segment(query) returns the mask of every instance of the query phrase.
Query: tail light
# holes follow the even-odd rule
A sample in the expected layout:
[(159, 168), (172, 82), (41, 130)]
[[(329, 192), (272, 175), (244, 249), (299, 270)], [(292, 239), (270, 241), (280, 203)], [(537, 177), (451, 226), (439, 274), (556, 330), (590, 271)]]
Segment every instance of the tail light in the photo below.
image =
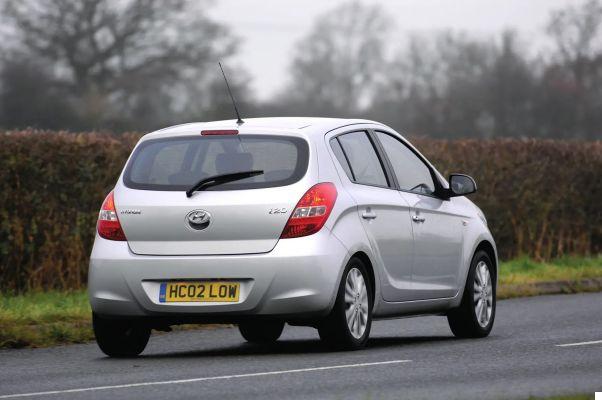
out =
[(125, 241), (127, 240), (124, 233), (118, 218), (115, 206), (113, 191), (111, 191), (104, 200), (99, 215), (97, 226), (97, 231), (101, 237), (110, 240), (121, 241)]
[(316, 233), (322, 228), (329, 216), (335, 203), (337, 196), (337, 190), (333, 183), (319, 183), (310, 188), (302, 197), (297, 204), (282, 233), (280, 238), (294, 238), (306, 236)]

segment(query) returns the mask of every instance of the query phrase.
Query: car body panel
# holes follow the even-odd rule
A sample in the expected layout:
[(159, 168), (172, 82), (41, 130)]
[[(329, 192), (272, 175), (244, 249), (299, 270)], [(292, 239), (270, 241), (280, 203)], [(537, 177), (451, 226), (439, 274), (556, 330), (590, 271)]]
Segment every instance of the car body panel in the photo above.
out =
[(421, 217), (422, 222), (412, 222), (414, 246), (414, 254), (411, 278), (412, 284), (412, 293), (411, 300), (419, 300), (452, 297), (458, 292), (457, 282), (459, 270), (463, 261), (462, 256), (465, 222), (469, 217), (458, 209), (455, 199), (443, 200), (429, 196), (405, 192), (399, 193), (409, 205), (411, 216)]
[[(247, 190), (213, 191), (199, 192), (189, 199), (183, 192), (151, 191), (132, 190), (119, 184), (114, 193), (120, 220), (132, 251), (137, 254), (156, 255), (198, 255), (263, 253), (271, 251), (275, 247), (288, 219), (289, 212), (307, 189), (308, 179), (304, 179), (296, 184), (282, 187)], [(190, 227), (186, 217), (194, 210), (201, 210), (209, 213), (211, 219), (207, 229), (197, 230)], [(138, 210), (140, 214), (123, 214), (123, 210)], [(287, 211), (284, 213), (269, 213), (274, 209)]]
[[(363, 185), (352, 182), (341, 167), (339, 177), (342, 186), (355, 202), (357, 210), (354, 218), (358, 220), (366, 236), (372, 255), (371, 259), (380, 271), (380, 293), (384, 301), (401, 301), (411, 299), (411, 282), (413, 250), (412, 228), (409, 216), (409, 205), (403, 201), (396, 190), (391, 188)], [(332, 131), (325, 137), (325, 143), (331, 154), (331, 161), (336, 159), (329, 144), (331, 139), (338, 135), (370, 129), (373, 125), (357, 125), (359, 126), (345, 127)], [(354, 237), (348, 237), (345, 242), (351, 245), (360, 238)]]
[[(131, 316), (135, 317), (154, 316), (235, 314), (240, 315), (322, 314), (327, 313), (334, 301), (332, 287), (339, 283), (341, 271), (331, 266), (348, 258), (348, 251), (329, 230), (324, 228), (316, 234), (319, 240), (312, 236), (281, 240), (271, 252), (259, 254), (205, 256), (147, 256), (133, 254), (125, 242), (113, 242), (97, 236), (92, 252), (89, 273), (89, 294), (93, 311), (103, 315)], [(160, 303), (156, 285), (163, 281), (194, 281), (217, 280), (241, 282), (241, 296), (237, 303)]]

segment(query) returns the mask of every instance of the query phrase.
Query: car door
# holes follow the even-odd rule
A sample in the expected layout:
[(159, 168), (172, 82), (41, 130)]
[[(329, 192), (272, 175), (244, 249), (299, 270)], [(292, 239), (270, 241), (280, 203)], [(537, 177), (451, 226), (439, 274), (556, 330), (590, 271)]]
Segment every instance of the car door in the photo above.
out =
[(456, 212), (453, 199), (442, 199), (435, 196), (436, 182), (437, 177), (434, 172), (416, 152), (396, 135), (388, 132), (376, 131), (375, 135), (382, 150), (386, 155), (386, 159), (394, 173), (400, 195), (410, 207), (409, 219), (413, 228), (414, 250), (412, 273), (412, 299), (416, 300), (451, 297), (455, 295), (458, 289), (457, 285), (463, 246), (463, 216)]
[(343, 183), (358, 205), (359, 218), (370, 242), (373, 253), (377, 260), (372, 260), (383, 266), (384, 272), (381, 276), (381, 296), (387, 301), (401, 301), (409, 299), (411, 295), (411, 274), (413, 243), (412, 228), (409, 216), (409, 206), (394, 187), (390, 174), (375, 149), (373, 140), (366, 130), (338, 135), (329, 141), (334, 154), (345, 171), (349, 180)]

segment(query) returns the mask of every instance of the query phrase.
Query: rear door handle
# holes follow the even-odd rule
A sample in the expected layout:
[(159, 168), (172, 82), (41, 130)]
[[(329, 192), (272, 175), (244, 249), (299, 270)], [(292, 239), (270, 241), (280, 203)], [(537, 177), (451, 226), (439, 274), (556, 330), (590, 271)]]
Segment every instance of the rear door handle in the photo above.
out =
[(413, 215), (412, 218), (413, 221), (417, 223), (421, 223), (425, 221), (425, 218), (418, 215)]
[(376, 213), (375, 213), (371, 211), (364, 211), (362, 214), (362, 218), (367, 219), (367, 220), (374, 219), (377, 217)]

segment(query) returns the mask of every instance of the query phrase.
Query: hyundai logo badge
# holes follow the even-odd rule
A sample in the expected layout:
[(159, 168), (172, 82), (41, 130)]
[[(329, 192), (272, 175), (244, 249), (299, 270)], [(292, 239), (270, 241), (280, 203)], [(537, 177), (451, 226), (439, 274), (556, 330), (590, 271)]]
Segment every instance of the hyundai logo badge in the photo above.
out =
[(208, 227), (211, 221), (211, 214), (204, 210), (193, 210), (187, 214), (186, 218), (189, 226), (193, 229), (198, 230), (202, 230)]

